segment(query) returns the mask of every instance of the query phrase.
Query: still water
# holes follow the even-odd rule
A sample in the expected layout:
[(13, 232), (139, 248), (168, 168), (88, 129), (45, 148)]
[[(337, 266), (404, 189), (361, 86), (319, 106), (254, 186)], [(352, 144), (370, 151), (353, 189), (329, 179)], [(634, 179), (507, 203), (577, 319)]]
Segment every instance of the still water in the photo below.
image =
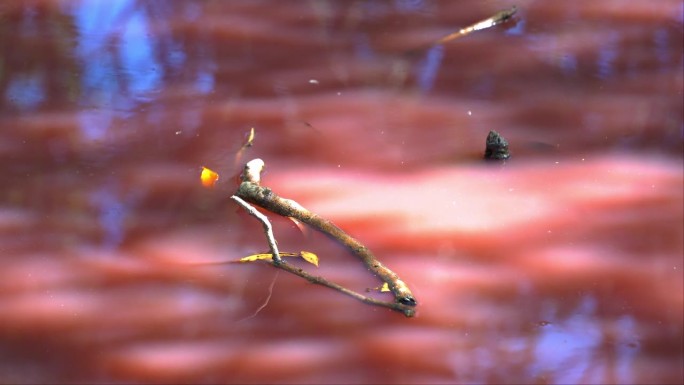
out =
[[(682, 383), (683, 375), (684, 270), (682, 7), (681, 1), (517, 1), (518, 13), (511, 21), (446, 44), (414, 50), (512, 5), (500, 0), (470, 1), (84, 1), (2, 1), (0, 16), (0, 382), (417, 383)], [(267, 250), (260, 224), (230, 201), (242, 163), (258, 156), (268, 164), (263, 184), (331, 220), (360, 240), (410, 285), (419, 303), (416, 318), (369, 306), (263, 264), (220, 264)], [(320, 268), (302, 266), (361, 292), (380, 284), (356, 259), (332, 240), (273, 216), (274, 229), (282, 251), (311, 250), (321, 257)], [(512, 158), (504, 164), (483, 164), (481, 159), (488, 130), (498, 130), (511, 144)], [(216, 189), (204, 189), (198, 180), (201, 165), (221, 173)], [(240, 151), (252, 126), (256, 132), (253, 146)]]

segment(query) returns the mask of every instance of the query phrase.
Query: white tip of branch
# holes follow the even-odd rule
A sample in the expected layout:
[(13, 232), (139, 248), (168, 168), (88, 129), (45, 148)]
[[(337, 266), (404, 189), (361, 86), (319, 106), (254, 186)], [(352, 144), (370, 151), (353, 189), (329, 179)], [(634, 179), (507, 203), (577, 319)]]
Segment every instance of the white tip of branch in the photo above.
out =
[(243, 173), (242, 180), (259, 184), (260, 182), (260, 175), (264, 168), (265, 164), (263, 160), (259, 158), (256, 158), (246, 163)]

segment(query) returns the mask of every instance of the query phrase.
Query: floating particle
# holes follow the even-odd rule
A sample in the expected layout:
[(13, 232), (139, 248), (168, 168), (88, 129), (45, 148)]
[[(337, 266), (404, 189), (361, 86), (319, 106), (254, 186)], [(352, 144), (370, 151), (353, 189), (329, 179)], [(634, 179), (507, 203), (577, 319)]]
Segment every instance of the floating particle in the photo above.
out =
[(495, 160), (504, 161), (510, 158), (510, 155), (508, 147), (508, 142), (497, 132), (492, 130), (489, 133), (486, 140), (486, 146), (484, 158), (487, 160)]

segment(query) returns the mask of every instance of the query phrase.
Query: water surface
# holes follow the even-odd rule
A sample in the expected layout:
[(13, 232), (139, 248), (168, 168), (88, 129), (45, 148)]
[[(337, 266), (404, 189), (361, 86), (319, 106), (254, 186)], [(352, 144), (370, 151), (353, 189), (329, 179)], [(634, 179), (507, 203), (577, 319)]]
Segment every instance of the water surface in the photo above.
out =
[[(682, 383), (684, 270), (682, 8), (681, 1), (519, 1), (515, 20), (406, 57), (404, 53), (512, 5), (504, 1), (89, 1), (4, 1), (0, 7), (0, 230), (0, 382), (413, 383)], [(419, 302), (416, 318), (368, 306), (265, 265), (205, 264), (232, 260), (267, 250), (260, 225), (229, 200), (243, 162), (256, 156), (267, 162), (264, 184), (333, 221), (368, 246), (410, 285)], [(274, 216), (275, 235), (284, 251), (311, 250), (322, 258), (317, 273), (360, 291), (380, 285), (355, 258), (329, 239)], [(481, 162), (488, 130), (497, 130), (510, 141), (513, 158), (504, 165)], [(204, 190), (198, 181), (200, 166), (211, 167), (222, 174), (216, 189)], [(251, 127), (257, 131), (254, 145), (236, 157)]]

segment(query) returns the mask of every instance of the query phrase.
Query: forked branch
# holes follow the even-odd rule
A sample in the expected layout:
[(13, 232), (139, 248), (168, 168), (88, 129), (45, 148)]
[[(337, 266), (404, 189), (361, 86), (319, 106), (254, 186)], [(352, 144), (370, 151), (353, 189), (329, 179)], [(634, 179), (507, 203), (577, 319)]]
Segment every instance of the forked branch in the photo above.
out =
[[(264, 162), (260, 159), (254, 159), (246, 164), (241, 176), (242, 182), (236, 194), (230, 197), (263, 223), (271, 251), (274, 256), (270, 263), (274, 266), (307, 279), (308, 281), (335, 289), (369, 304), (388, 307), (402, 312), (407, 316), (412, 316), (416, 313), (414, 307), (417, 303), (408, 286), (400, 279), (398, 275), (383, 264), (363, 245), (331, 222), (309, 211), (293, 200), (283, 198), (275, 194), (271, 190), (260, 185), (261, 172), (264, 167)], [(247, 202), (253, 203), (279, 215), (294, 218), (311, 226), (318, 230), (331, 236), (347, 247), (364, 262), (368, 269), (387, 283), (390, 290), (393, 294), (396, 302), (386, 302), (377, 300), (352, 291), (321, 277), (314, 276), (283, 261), (279, 256), (271, 225), (267, 218), (250, 206)]]

